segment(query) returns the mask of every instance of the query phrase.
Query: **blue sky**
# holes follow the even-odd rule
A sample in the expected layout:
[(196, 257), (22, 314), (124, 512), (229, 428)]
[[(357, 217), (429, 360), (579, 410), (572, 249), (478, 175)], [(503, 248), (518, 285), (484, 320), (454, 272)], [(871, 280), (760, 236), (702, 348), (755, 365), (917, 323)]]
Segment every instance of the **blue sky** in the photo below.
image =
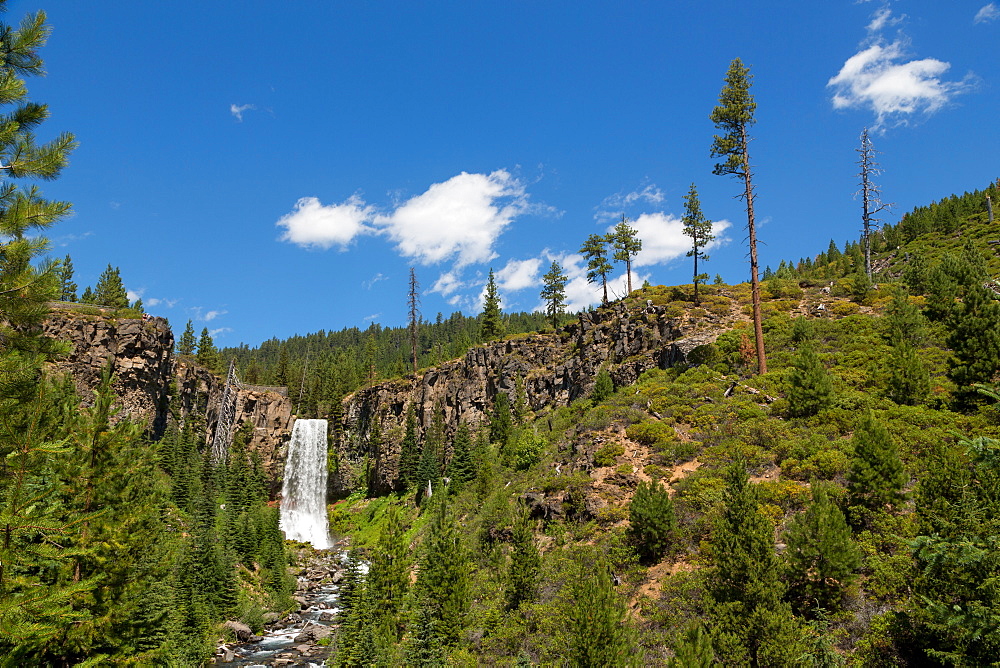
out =
[(569, 295), (574, 308), (598, 300), (576, 252), (588, 234), (602, 233), (624, 212), (639, 229), (646, 248), (634, 267), (635, 279), (663, 285), (690, 282), (691, 269), (680, 227), (684, 195), (693, 181), (719, 238), (705, 270), (734, 283), (748, 278), (739, 182), (712, 174), (710, 114), (734, 56), (752, 67), (757, 108), (753, 147), (762, 266), (823, 251), (829, 241), (858, 238), (857, 151), (861, 128), (870, 127), (884, 173), (878, 178), (885, 200), (896, 204), (886, 220), (951, 193), (978, 188), (997, 176), (1000, 2), (879, 1), (641, 2), (360, 2), (231, 0), (158, 2), (10, 1), (6, 21), (16, 24), (25, 12), (45, 9), (53, 31), (43, 56), (49, 75), (28, 81), (31, 98), (51, 106), (42, 134), (73, 131), (80, 144), (62, 178), (42, 186), (49, 197), (73, 202), (75, 214), (50, 230), (53, 256), (72, 255), (81, 291), (110, 263), (121, 268), (126, 287), (179, 330), (189, 318), (224, 346), (352, 326), (405, 324), (408, 268), (417, 268), (424, 316), (477, 311), (488, 270), (497, 271), (505, 310), (532, 310), (539, 305), (540, 276), (555, 258), (571, 273)]

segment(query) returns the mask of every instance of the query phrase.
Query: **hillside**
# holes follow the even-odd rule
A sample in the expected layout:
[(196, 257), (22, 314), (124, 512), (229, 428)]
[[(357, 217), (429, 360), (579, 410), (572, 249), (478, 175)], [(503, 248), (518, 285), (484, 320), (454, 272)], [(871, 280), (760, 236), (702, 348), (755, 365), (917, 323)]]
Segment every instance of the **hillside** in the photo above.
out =
[[(481, 392), (471, 406), (449, 400), (446, 388), (428, 396), (418, 377), (375, 386), (347, 399), (347, 412), (369, 416), (347, 431), (335, 463), (357, 491), (333, 509), (334, 523), (377, 568), (393, 540), (413, 548), (395, 554), (414, 569), (412, 596), (425, 603), (433, 585), (421, 578), (451, 521), (458, 530), (450, 555), (462, 568), (465, 613), (450, 619), (458, 628), (448, 640), (426, 635), (416, 618), (398, 617), (399, 632), (386, 635), (359, 598), (343, 618), (347, 628), (366, 628), (379, 638), (375, 647), (360, 647), (342, 630), (338, 665), (350, 665), (361, 655), (391, 665), (425, 651), (457, 665), (551, 663), (573, 654), (624, 664), (662, 665), (676, 657), (712, 657), (726, 665), (978, 665), (994, 656), (1000, 639), (991, 616), (998, 609), (988, 584), (997, 572), (993, 513), (1000, 472), (993, 462), (1000, 435), (1000, 413), (993, 399), (968, 387), (970, 382), (990, 383), (1000, 369), (998, 321), (996, 300), (980, 301), (997, 263), (985, 213), (969, 213), (956, 205), (981, 199), (981, 191), (915, 212), (881, 233), (874, 258), (882, 271), (874, 286), (858, 276), (854, 244), (831, 260), (832, 250), (764, 282), (764, 327), (770, 371), (754, 377), (747, 286), (713, 286), (701, 309), (693, 306), (690, 286), (646, 288), (606, 312), (585, 315), (559, 333), (567, 352), (533, 368), (495, 368), (480, 378)], [(654, 345), (637, 357), (608, 344), (601, 357), (585, 334), (594, 320), (620, 331), (622, 321), (657, 332), (653, 323), (669, 320), (676, 332), (658, 347), (699, 334), (697, 344), (653, 362)], [(587, 362), (586, 380), (560, 384), (565, 363), (574, 357)], [(427, 476), (450, 480), (447, 496), (424, 497)], [(930, 229), (907, 240), (911, 218), (924, 220)], [(989, 343), (970, 353), (955, 333)], [(438, 387), (447, 386), (447, 371), (430, 370)], [(958, 207), (958, 225), (938, 218)], [(521, 359), (515, 338), (505, 359)], [(921, 262), (926, 282), (911, 278)], [(370, 497), (391, 484), (398, 492)]]

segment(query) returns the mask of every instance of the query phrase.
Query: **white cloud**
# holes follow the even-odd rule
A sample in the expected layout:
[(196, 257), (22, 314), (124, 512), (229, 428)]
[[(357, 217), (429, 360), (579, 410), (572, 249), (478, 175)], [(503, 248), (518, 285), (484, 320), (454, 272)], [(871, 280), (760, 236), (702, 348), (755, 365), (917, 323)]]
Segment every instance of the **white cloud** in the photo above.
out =
[(382, 313), (376, 313), (364, 317), (362, 321), (372, 321), (378, 318), (381, 314)]
[(643, 188), (624, 193), (620, 192), (606, 197), (596, 209), (595, 218), (601, 222), (619, 219), (625, 209), (637, 203), (645, 203), (655, 205), (661, 204), (665, 198), (664, 194), (660, 188), (654, 184), (646, 184)]
[(400, 254), (424, 264), (435, 264), (453, 260), (457, 269), (470, 264), (487, 262), (495, 257), (494, 243), (510, 222), (527, 209), (527, 198), (523, 184), (505, 170), (498, 170), (488, 175), (462, 173), (444, 182), (431, 185), (427, 191), (406, 201), (390, 214), (375, 216), (374, 223), (395, 243)]
[(995, 3), (991, 2), (980, 9), (974, 17), (974, 23), (978, 24), (980, 23), (989, 22), (1000, 18), (1000, 10)]
[(370, 290), (376, 283), (387, 279), (388, 277), (379, 272), (369, 280), (361, 282), (363, 286), (366, 290)]
[[(686, 254), (691, 247), (691, 239), (683, 234), (683, 222), (679, 217), (661, 212), (643, 214), (630, 223), (636, 230), (642, 242), (642, 249), (632, 262), (633, 267), (649, 266), (666, 263)], [(705, 247), (707, 251), (729, 240), (722, 233), (732, 225), (727, 221), (713, 221), (713, 232), (718, 238)]]
[(246, 104), (242, 105), (230, 104), (230, 113), (236, 118), (237, 122), (242, 122), (243, 118), (243, 112), (256, 109), (255, 105), (251, 104)]
[(950, 67), (949, 63), (931, 58), (907, 60), (907, 40), (902, 36), (889, 44), (877, 34), (887, 26), (897, 25), (904, 17), (893, 17), (889, 9), (884, 7), (876, 11), (867, 27), (869, 35), (858, 52), (847, 60), (838, 74), (827, 81), (827, 87), (835, 89), (832, 102), (835, 109), (866, 108), (873, 110), (876, 117), (875, 128), (907, 123), (907, 116), (917, 113), (932, 114), (970, 87), (971, 75), (962, 81), (946, 81), (941, 78)]
[(228, 333), (234, 331), (229, 327), (220, 327), (222, 328), (213, 329), (209, 331), (209, 335), (214, 338), (222, 334)]
[(213, 320), (217, 317), (229, 313), (225, 310), (212, 310), (205, 313), (203, 318), (205, 321), (209, 321)]
[(524, 260), (510, 260), (495, 276), (499, 289), (506, 292), (510, 292), (541, 285), (540, 271), (542, 262), (541, 258), (531, 258)]
[(293, 211), (285, 215), (277, 221), (276, 226), (287, 228), (278, 239), (305, 247), (317, 247), (325, 249), (338, 244), (343, 251), (353, 239), (360, 234), (373, 231), (366, 224), (373, 214), (373, 209), (369, 206), (357, 195), (353, 195), (341, 204), (322, 205), (316, 197), (304, 197), (298, 200)]
[(451, 295), (465, 286), (460, 277), (459, 273), (455, 271), (449, 271), (441, 274), (435, 282), (429, 292), (439, 293), (445, 296)]
[(906, 18), (906, 14), (898, 17), (893, 17), (891, 10), (887, 7), (883, 7), (878, 10), (874, 14), (871, 21), (866, 28), (869, 33), (876, 33), (888, 26), (894, 26), (900, 24)]

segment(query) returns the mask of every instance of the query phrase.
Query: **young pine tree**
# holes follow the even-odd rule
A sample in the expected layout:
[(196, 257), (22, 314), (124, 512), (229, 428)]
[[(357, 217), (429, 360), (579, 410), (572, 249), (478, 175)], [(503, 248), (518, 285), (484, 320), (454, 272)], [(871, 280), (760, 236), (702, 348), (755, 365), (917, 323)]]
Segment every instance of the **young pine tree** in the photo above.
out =
[(699, 307), (700, 303), (698, 290), (699, 284), (707, 279), (709, 275), (698, 272), (698, 264), (699, 258), (703, 261), (707, 261), (710, 257), (703, 251), (706, 246), (715, 239), (712, 230), (712, 222), (705, 217), (702, 211), (695, 184), (692, 183), (688, 194), (684, 196), (685, 202), (685, 213), (682, 219), (683, 226), (683, 233), (691, 239), (692, 249), (687, 252), (685, 256), (693, 258), (694, 305)]
[(418, 440), (417, 424), (414, 406), (411, 404), (407, 412), (405, 424), (405, 432), (401, 447), (397, 489), (406, 490), (417, 484), (417, 479), (420, 460), (420, 448)]
[(789, 414), (793, 417), (809, 417), (828, 407), (832, 401), (833, 387), (830, 375), (815, 352), (811, 343), (807, 341), (800, 345), (789, 374), (789, 387), (787, 395), (789, 406)]
[(654, 480), (649, 483), (640, 481), (629, 506), (629, 533), (641, 558), (650, 563), (656, 563), (670, 550), (676, 538), (677, 523), (672, 500), (667, 489)]
[(507, 443), (513, 431), (513, 421), (511, 413), (509, 396), (504, 392), (498, 391), (494, 399), (493, 411), (490, 416), (489, 437), (490, 442), (502, 448)]
[(74, 269), (70, 255), (67, 254), (60, 268), (59, 276), (60, 278), (59, 300), (66, 302), (76, 302), (78, 298), (77, 295), (77, 285), (73, 280)]
[(422, 548), (422, 556), (414, 589), (416, 608), (428, 612), (435, 637), (439, 638), (443, 647), (453, 648), (459, 646), (470, 603), (469, 561), (446, 496), (441, 494), (436, 500), (429, 532)]
[(713, 566), (709, 574), (709, 592), (713, 601), (711, 614), (714, 624), (713, 639), (718, 659), (725, 665), (792, 665), (793, 658), (802, 654), (800, 634), (790, 608), (783, 600), (785, 587), (781, 579), (781, 568), (774, 547), (773, 525), (760, 507), (756, 487), (750, 483), (743, 461), (737, 461), (731, 465), (727, 473), (722, 512), (716, 520), (711, 545)]
[(828, 483), (813, 481), (811, 486), (812, 500), (805, 511), (794, 516), (789, 522), (786, 531), (786, 557), (789, 589), (789, 595), (800, 614), (806, 614), (818, 607), (828, 610), (838, 609), (844, 592), (855, 578), (860, 563), (860, 551), (853, 541), (850, 529), (843, 514), (830, 495), (831, 489)]
[(178, 340), (177, 349), (177, 353), (181, 355), (194, 355), (197, 345), (192, 321), (188, 320), (181, 336)]
[(492, 267), (489, 274), (485, 292), (484, 309), (481, 317), (482, 323), (482, 339), (488, 342), (502, 337), (504, 333), (504, 327), (501, 309), (501, 302)]
[(886, 427), (869, 412), (862, 419), (854, 433), (853, 440), (854, 451), (848, 474), (848, 502), (852, 524), (856, 527), (867, 526), (871, 514), (885, 511), (899, 505), (905, 498), (903, 491), (908, 478), (896, 447)]
[(472, 445), (471, 436), (467, 425), (461, 423), (458, 428), (453, 442), (452, 455), (447, 465), (446, 475), (449, 479), (449, 488), (456, 492), (476, 478), (476, 468), (472, 453)]
[(506, 596), (508, 609), (515, 610), (523, 603), (536, 599), (538, 586), (540, 565), (540, 556), (535, 541), (529, 516), (522, 510), (514, 522), (512, 535), (511, 560), (508, 571)]
[(580, 560), (576, 577), (570, 585), (572, 594), (569, 616), (569, 637), (568, 658), (572, 666), (625, 666), (634, 663), (635, 643), (632, 630), (627, 619), (627, 608), (625, 602), (614, 589), (608, 566), (603, 558)]
[(596, 403), (603, 401), (612, 395), (615, 391), (614, 382), (610, 374), (606, 369), (602, 369), (595, 378), (594, 387), (591, 394), (591, 399)]
[(221, 365), (221, 357), (206, 326), (202, 331), (198, 343), (198, 347), (196, 359), (201, 366), (212, 371), (218, 371)]

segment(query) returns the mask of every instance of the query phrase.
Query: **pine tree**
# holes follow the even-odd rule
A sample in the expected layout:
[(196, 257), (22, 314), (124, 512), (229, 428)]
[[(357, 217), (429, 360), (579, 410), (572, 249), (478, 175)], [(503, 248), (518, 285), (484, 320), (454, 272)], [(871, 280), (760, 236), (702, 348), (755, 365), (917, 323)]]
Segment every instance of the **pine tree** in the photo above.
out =
[(702, 211), (695, 184), (692, 183), (688, 194), (684, 196), (685, 202), (685, 214), (682, 219), (684, 234), (692, 239), (692, 249), (686, 253), (686, 257), (693, 257), (693, 263), (694, 303), (696, 307), (700, 305), (698, 290), (699, 283), (707, 279), (709, 275), (698, 272), (698, 264), (699, 258), (703, 261), (708, 261), (709, 257), (704, 252), (704, 248), (715, 239), (712, 229), (712, 221), (706, 219)]
[(622, 666), (632, 663), (635, 644), (632, 631), (627, 621), (627, 609), (625, 603), (614, 590), (608, 565), (603, 558), (592, 559), (580, 559), (576, 576), (571, 585), (572, 596), (569, 614), (569, 638), (568, 657), (571, 665), (588, 666)]
[(194, 355), (197, 345), (192, 321), (188, 320), (181, 336), (178, 341), (177, 348), (177, 353), (181, 355)]
[(414, 586), (418, 608), (427, 612), (433, 624), (434, 633), (443, 647), (457, 647), (460, 641), (470, 603), (469, 590), (469, 564), (465, 549), (461, 544), (460, 535), (445, 495), (441, 495), (436, 502), (429, 532), (424, 543), (416, 582)]
[(37, 186), (18, 187), (12, 179), (54, 179), (59, 175), (76, 143), (71, 135), (63, 133), (47, 144), (36, 144), (35, 132), (48, 115), (47, 106), (28, 101), (24, 78), (43, 74), (43, 63), (37, 52), (50, 34), (43, 12), (27, 15), (17, 28), (0, 24), (0, 131), (0, 171), (6, 180), (0, 187), (0, 416), (0, 557), (0, 656), (11, 665), (45, 665), (45, 645), (82, 616), (70, 606), (75, 596), (84, 596), (97, 584), (93, 581), (59, 582), (55, 579), (72, 554), (61, 546), (59, 537), (67, 528), (57, 514), (58, 506), (52, 502), (58, 487), (49, 467), (65, 448), (53, 421), (68, 416), (70, 402), (60, 407), (54, 400), (54, 389), (43, 380), (42, 363), (60, 347), (41, 336), (41, 325), (47, 314), (46, 302), (60, 295), (57, 262), (37, 260), (49, 247), (41, 232), (70, 213), (69, 203), (44, 200)]
[(756, 104), (751, 92), (752, 76), (740, 59), (736, 58), (732, 61), (726, 77), (726, 83), (720, 94), (719, 104), (710, 115), (712, 121), (723, 134), (714, 136), (710, 156), (724, 158), (725, 162), (716, 164), (713, 173), (717, 175), (732, 175), (743, 180), (744, 189), (743, 196), (747, 210), (752, 307), (758, 368), (760, 374), (766, 373), (767, 369), (763, 337), (758, 274), (757, 241), (754, 206), (755, 198), (749, 150), (750, 137), (747, 130), (755, 123)]
[(506, 444), (513, 430), (513, 423), (511, 415), (509, 396), (502, 391), (498, 391), (494, 399), (493, 411), (490, 417), (489, 436), (490, 442), (502, 447)]
[(896, 447), (886, 427), (869, 412), (862, 419), (854, 432), (853, 441), (854, 450), (848, 474), (848, 501), (852, 524), (859, 527), (867, 524), (871, 513), (880, 512), (900, 504), (905, 497), (903, 490), (908, 478)]
[(411, 404), (408, 409), (405, 424), (405, 432), (401, 447), (399, 469), (399, 476), (397, 488), (403, 490), (407, 489), (418, 483), (417, 479), (420, 460), (420, 450), (417, 431), (417, 424), (414, 406)]
[(114, 308), (127, 308), (129, 304), (128, 296), (121, 278), (119, 269), (109, 264), (106, 269), (100, 276), (96, 285), (93, 298), (98, 305)]
[(801, 614), (818, 607), (829, 610), (838, 608), (844, 591), (855, 578), (860, 562), (860, 551), (853, 541), (850, 529), (842, 512), (830, 497), (831, 489), (828, 483), (815, 481), (811, 484), (812, 500), (804, 512), (795, 515), (789, 522), (786, 531), (786, 553), (789, 594)]
[(756, 488), (750, 483), (743, 461), (737, 461), (731, 465), (727, 473), (722, 512), (716, 521), (711, 547), (713, 566), (709, 574), (709, 590), (714, 603), (711, 615), (715, 623), (713, 638), (718, 658), (723, 664), (791, 665), (790, 657), (802, 654), (797, 648), (800, 638), (789, 606), (781, 601), (785, 593), (779, 561), (774, 548), (773, 526), (760, 507)]
[(656, 481), (646, 482), (640, 481), (629, 506), (629, 533), (641, 558), (650, 563), (657, 563), (668, 551), (676, 540), (677, 524), (673, 503), (667, 490)]
[(511, 559), (507, 580), (506, 600), (508, 609), (515, 610), (523, 603), (532, 601), (536, 598), (539, 578), (539, 573), (541, 562), (529, 516), (522, 510), (514, 524), (512, 534)]
[(147, 615), (150, 628), (136, 626), (150, 590), (167, 575), (169, 560), (168, 534), (160, 519), (165, 492), (164, 482), (157, 473), (154, 450), (141, 437), (143, 426), (120, 415), (112, 385), (111, 362), (107, 365), (95, 393), (93, 406), (73, 412), (66, 430), (74, 455), (61, 461), (58, 472), (65, 486), (61, 505), (66, 522), (73, 522), (75, 529), (61, 541), (74, 552), (72, 582), (95, 581), (96, 585), (85, 594), (74, 597), (73, 606), (79, 614), (78, 620), (64, 629), (59, 653), (65, 658), (79, 660), (101, 654), (109, 657), (134, 657), (138, 647), (166, 621), (162, 616)]
[(701, 624), (690, 626), (686, 631), (683, 638), (674, 648), (674, 657), (667, 661), (667, 668), (713, 668), (717, 665), (709, 636)]
[(618, 262), (623, 262), (626, 266), (627, 293), (632, 293), (631, 268), (633, 259), (642, 250), (642, 242), (638, 235), (637, 230), (630, 225), (630, 221), (623, 215), (621, 220), (608, 236), (608, 240), (614, 249), (613, 259)]
[(209, 332), (206, 326), (202, 331), (198, 341), (198, 348), (196, 357), (198, 364), (212, 371), (218, 371), (221, 364), (221, 360), (217, 349)]
[(390, 506), (383, 526), (372, 554), (370, 570), (367, 576), (367, 593), (373, 607), (374, 624), (388, 628), (396, 642), (400, 637), (403, 629), (402, 621), (400, 617), (409, 587), (409, 548), (401, 518), (397, 506)]
[(419, 305), (419, 284), (417, 281), (414, 268), (411, 266), (409, 277), (408, 303), (409, 327), (412, 362), (412, 371), (416, 374), (418, 367), (418, 332), (420, 316)]
[(465, 485), (476, 478), (476, 468), (472, 455), (472, 443), (468, 427), (463, 423), (458, 426), (453, 444), (452, 455), (447, 466), (446, 475), (450, 480), (449, 484), (451, 489), (457, 492)]
[(893, 401), (901, 405), (917, 405), (923, 402), (930, 391), (930, 378), (928, 369), (915, 348), (903, 339), (895, 345), (887, 361), (887, 396)]
[(977, 283), (968, 287), (960, 305), (955, 306), (948, 321), (949, 327), (947, 342), (953, 352), (953, 357), (948, 362), (948, 377), (958, 386), (955, 393), (957, 404), (962, 408), (971, 408), (983, 399), (973, 386), (977, 383), (991, 383), (1000, 373), (1000, 303), (988, 289)]
[(493, 271), (491, 267), (485, 291), (484, 308), (482, 315), (482, 337), (484, 341), (491, 341), (502, 337), (504, 333), (504, 327), (501, 309), (501, 302)]
[(811, 342), (807, 341), (800, 345), (789, 374), (789, 387), (787, 395), (789, 406), (789, 414), (793, 417), (809, 417), (828, 407), (832, 401), (833, 387), (831, 378), (812, 346)]
[(595, 378), (594, 387), (591, 394), (591, 399), (596, 403), (603, 401), (612, 395), (615, 391), (613, 379), (607, 369), (601, 369)]
[(579, 251), (587, 261), (588, 271), (587, 276), (588, 282), (593, 283), (600, 279), (603, 292), (602, 305), (608, 305), (607, 276), (613, 269), (608, 257), (608, 237), (595, 234), (591, 234), (587, 239)]
[(558, 261), (553, 261), (548, 271), (543, 277), (543, 288), (540, 295), (546, 306), (546, 315), (550, 318), (553, 328), (558, 326), (559, 318), (565, 311), (565, 304), (566, 296), (565, 289), (568, 279)]
[(74, 271), (70, 255), (67, 254), (60, 268), (60, 289), (59, 300), (66, 302), (76, 302), (78, 298), (77, 295), (77, 285), (73, 280)]
[(95, 301), (93, 292), (90, 286), (87, 286), (82, 294), (80, 298), (80, 303), (87, 304), (92, 304), (96, 303)]

